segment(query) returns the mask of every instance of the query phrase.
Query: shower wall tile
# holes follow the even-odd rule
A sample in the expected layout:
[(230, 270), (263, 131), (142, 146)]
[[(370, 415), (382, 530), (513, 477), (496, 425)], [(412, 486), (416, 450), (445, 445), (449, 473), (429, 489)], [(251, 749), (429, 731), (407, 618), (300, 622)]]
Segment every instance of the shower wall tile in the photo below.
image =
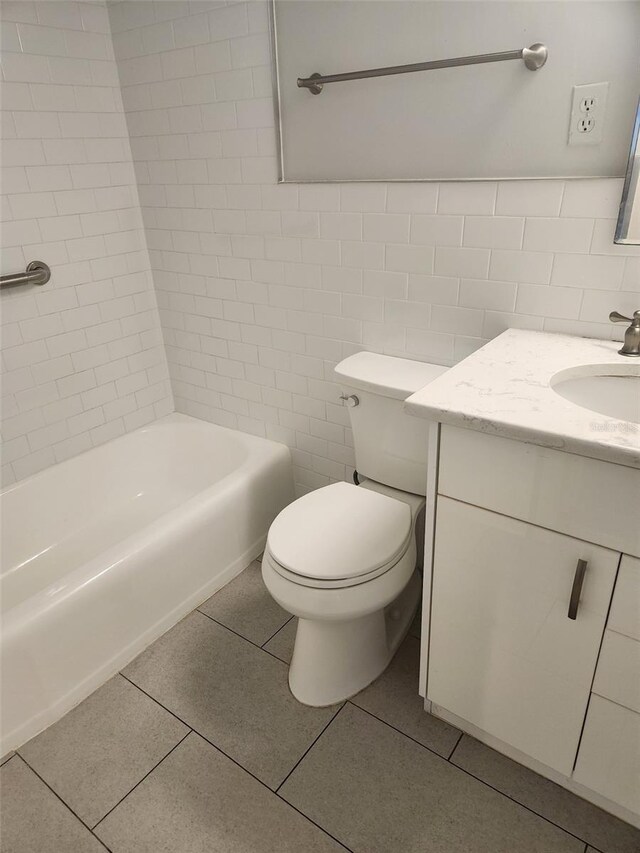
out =
[(104, 442), (172, 410), (173, 402), (112, 44), (106, 4), (98, 2), (2, 2), (3, 56), (3, 107), (8, 120), (3, 122), (2, 155), (3, 175), (2, 274), (19, 272), (34, 258), (49, 263), (53, 275), (46, 287), (24, 286), (1, 291), (0, 299), (2, 315), (2, 386), (3, 482), (7, 484)]
[[(451, 365), (509, 326), (619, 339), (623, 331), (607, 322), (608, 310), (632, 311), (639, 306), (640, 250), (611, 244), (622, 183), (621, 179), (429, 183), (278, 184), (266, 2), (127, 2), (109, 4), (113, 38), (174, 394), (179, 411), (288, 443), (292, 449), (299, 492), (350, 476), (354, 458), (347, 411), (340, 405), (332, 370), (337, 361), (361, 348)], [(23, 151), (29, 162), (6, 162), (12, 167), (48, 165), (59, 141), (54, 135)], [(27, 101), (44, 70), (34, 64), (30, 91), (16, 87), (10, 95), (19, 106)], [(64, 213), (72, 218), (58, 227), (73, 230), (83, 199), (71, 197)], [(17, 226), (35, 241), (34, 220), (28, 207)], [(70, 192), (48, 188), (46, 181), (64, 180), (64, 174), (42, 175), (42, 194)], [(12, 171), (10, 178), (19, 196), (25, 175)], [(14, 381), (19, 388), (22, 368), (16, 363)]]

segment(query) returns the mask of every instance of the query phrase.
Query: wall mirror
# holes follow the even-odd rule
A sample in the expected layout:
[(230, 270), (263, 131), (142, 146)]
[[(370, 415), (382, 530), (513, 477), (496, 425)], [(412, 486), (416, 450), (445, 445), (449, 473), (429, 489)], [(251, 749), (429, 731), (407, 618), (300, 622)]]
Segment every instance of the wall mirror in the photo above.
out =
[(614, 242), (619, 244), (640, 245), (640, 100), (636, 112), (629, 154), (628, 163)]
[[(390, 0), (272, 0), (272, 17), (283, 181), (458, 180), (624, 176), (638, 90), (638, 48), (640, 41), (640, 1), (612, 0)], [(437, 67), (426, 70), (370, 76), (349, 73), (435, 62)], [(534, 57), (523, 54), (538, 42), (546, 47), (546, 61), (536, 70)], [(315, 74), (341, 78), (347, 72), (347, 78), (316, 84), (307, 80)], [(441, 67), (440, 60), (454, 63)]]

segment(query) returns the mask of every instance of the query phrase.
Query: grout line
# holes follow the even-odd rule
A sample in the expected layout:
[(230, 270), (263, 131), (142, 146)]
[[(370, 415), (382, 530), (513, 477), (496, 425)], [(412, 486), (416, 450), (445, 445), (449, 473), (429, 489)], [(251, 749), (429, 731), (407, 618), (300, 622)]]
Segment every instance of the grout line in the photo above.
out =
[[(295, 811), (350, 853), (353, 852), (319, 824), (282, 797), (268, 785), (221, 748), (221, 747), (197, 730), (192, 728), (180, 717), (165, 706), (156, 698), (121, 673), (120, 674), (128, 681), (145, 695), (182, 723), (190, 728), (190, 732), (185, 737), (192, 733), (201, 738), (210, 746), (215, 749), (223, 755), (242, 771), (252, 778), (271, 794), (279, 798)], [(328, 726), (335, 719), (336, 713), (322, 731), (324, 732)], [(126, 798), (124, 796), (120, 802)]]
[(104, 848), (111, 853), (110, 849), (98, 836), (94, 835), (93, 830), (69, 805), (46, 781), (24, 758), (18, 751), (13, 757), (18, 757), (36, 776), (63, 805), (90, 833), (93, 837), (97, 839)]
[(428, 751), (439, 758), (448, 761), (448, 759), (440, 753), (417, 740), (391, 723), (365, 708), (360, 706), (354, 701), (355, 697), (350, 698), (347, 703), (367, 714), (418, 745), (422, 748)]
[[(410, 735), (395, 726), (391, 723), (374, 713), (362, 707), (355, 702), (354, 699), (347, 699), (347, 703), (360, 711), (362, 711), (379, 722), (383, 723), (391, 729), (417, 744), (429, 752), (448, 762), (451, 756), (460, 742), (461, 739), (464, 732), (460, 732), (460, 736), (456, 742), (456, 746), (454, 746), (453, 751), (448, 758), (440, 752), (438, 752)], [(429, 713), (428, 711), (424, 711), (425, 715)], [(451, 728), (455, 728), (455, 726), (451, 726)], [(429, 716), (433, 716), (431, 713)], [(446, 724), (450, 726), (450, 723)]]
[(140, 780), (122, 797), (115, 804), (94, 826), (93, 829), (97, 828), (101, 822), (105, 820), (123, 801), (127, 797), (180, 745), (193, 731), (189, 726), (189, 730)]
[[(274, 654), (243, 635), (225, 625), (206, 613), (196, 608), (197, 612), (216, 624), (243, 640), (247, 642), (254, 647), (268, 654), (273, 658), (288, 666), (288, 664)], [(276, 633), (284, 626), (283, 625)], [(269, 643), (269, 640), (265, 641)]]
[(0, 767), (4, 766), (7, 763), (17, 754), (15, 750), (11, 750), (0, 759)]
[(156, 698), (141, 687), (122, 672), (118, 673), (133, 686), (135, 687), (146, 696), (162, 708), (168, 713), (192, 731), (201, 734), (194, 729), (183, 719), (179, 715), (172, 711), (164, 705)]
[(447, 759), (450, 763), (454, 754), (464, 735), (464, 732), (461, 731), (459, 736), (452, 750)]
[(455, 767), (463, 772), (467, 775), (483, 784), (506, 798), (516, 804), (572, 837), (588, 846), (590, 843), (583, 838), (576, 835), (572, 831), (548, 818), (531, 807), (521, 802), (500, 789), (489, 783), (480, 777), (476, 776), (469, 770), (453, 762), (449, 762)]
[(346, 702), (340, 706), (320, 732), (286, 776), (282, 781), (274, 793), (278, 793), (282, 787), (317, 742), (337, 717), (346, 704)]
[(277, 798), (286, 804), (291, 808), (333, 840), (342, 848), (350, 853), (354, 852), (337, 838), (299, 809), (279, 794), (272, 791)]
[[(588, 846), (589, 842), (575, 834), (561, 825), (557, 824), (549, 818), (523, 803), (515, 799), (508, 794), (475, 775), (465, 768), (456, 764), (408, 735), (365, 709), (355, 705), (356, 707), (400, 734), (407, 739), (412, 741), (438, 758), (454, 767), (509, 800), (574, 838)], [(464, 733), (462, 731), (461, 736), (458, 740), (458, 744)], [(348, 704), (354, 704), (350, 700)]]
[(276, 631), (259, 647), (265, 651), (269, 651), (264, 648), (282, 629), (292, 621), (295, 617), (293, 615)]

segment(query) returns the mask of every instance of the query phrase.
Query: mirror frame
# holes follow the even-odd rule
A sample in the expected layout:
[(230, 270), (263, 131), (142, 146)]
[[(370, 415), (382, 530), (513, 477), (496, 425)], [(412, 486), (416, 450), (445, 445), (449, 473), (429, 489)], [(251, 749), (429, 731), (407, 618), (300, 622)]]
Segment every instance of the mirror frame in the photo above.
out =
[[(477, 183), (487, 182), (550, 181), (598, 180), (623, 177), (617, 168), (615, 174), (584, 175), (580, 174), (533, 176), (507, 176), (459, 177), (421, 177), (325, 178), (292, 178), (287, 176), (285, 166), (283, 119), (281, 106), (280, 87), (281, 74), (278, 52), (278, 34), (276, 7), (278, 0), (266, 0), (268, 12), (268, 28), (270, 48), (271, 90), (276, 141), (277, 184), (288, 184), (299, 185), (310, 184), (395, 183)], [(618, 240), (617, 228), (613, 242), (624, 242)], [(638, 129), (636, 117), (635, 135)], [(626, 196), (623, 189), (623, 201)]]
[(630, 147), (630, 150), (614, 239), (614, 244), (631, 245), (640, 245), (640, 235), (635, 237), (629, 235), (629, 228), (635, 204), (640, 205), (640, 101), (639, 99), (636, 112)]

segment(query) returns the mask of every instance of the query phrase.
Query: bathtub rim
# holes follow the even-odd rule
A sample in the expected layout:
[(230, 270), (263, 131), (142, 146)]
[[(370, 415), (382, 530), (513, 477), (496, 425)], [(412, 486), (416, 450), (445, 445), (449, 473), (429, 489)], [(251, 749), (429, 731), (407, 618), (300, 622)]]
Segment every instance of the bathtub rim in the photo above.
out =
[(11, 492), (29, 484), (34, 480), (57, 470), (60, 466), (64, 466), (81, 460), (89, 454), (107, 449), (117, 442), (125, 440), (136, 434), (141, 435), (157, 427), (161, 427), (167, 424), (195, 424), (213, 428), (216, 431), (222, 431), (235, 437), (239, 437), (249, 443), (272, 445), (287, 447), (283, 442), (256, 435), (179, 412), (172, 412), (130, 431), (112, 438), (95, 446), (86, 449), (65, 459), (48, 466), (16, 481), (0, 487), (0, 507), (3, 498)]
[[(0, 490), (0, 514), (4, 496), (17, 487), (29, 484), (41, 475), (102, 448), (129, 436), (134, 432), (144, 434), (154, 427), (177, 423), (202, 424), (240, 439), (248, 446), (249, 451), (239, 466), (177, 505), (163, 512), (124, 537), (63, 575), (70, 581), (69, 589), (52, 599), (47, 594), (57, 581), (52, 581), (26, 598), (4, 610), (0, 601), (1, 635), (3, 639), (13, 627), (16, 620), (32, 620), (48, 606), (52, 607), (74, 593), (85, 574), (88, 583), (100, 573), (116, 566), (126, 558), (150, 546), (173, 528), (177, 528), (185, 519), (204, 512), (220, 493), (226, 490), (232, 492), (244, 482), (242, 475), (254, 469), (259, 458), (263, 456), (265, 461), (277, 462), (279, 457), (290, 461), (290, 449), (282, 443), (241, 432), (179, 413), (172, 413), (132, 432), (111, 440), (96, 448), (91, 448), (70, 460), (66, 460)], [(0, 565), (0, 579), (4, 571)], [(0, 563), (3, 558), (0, 549)]]

